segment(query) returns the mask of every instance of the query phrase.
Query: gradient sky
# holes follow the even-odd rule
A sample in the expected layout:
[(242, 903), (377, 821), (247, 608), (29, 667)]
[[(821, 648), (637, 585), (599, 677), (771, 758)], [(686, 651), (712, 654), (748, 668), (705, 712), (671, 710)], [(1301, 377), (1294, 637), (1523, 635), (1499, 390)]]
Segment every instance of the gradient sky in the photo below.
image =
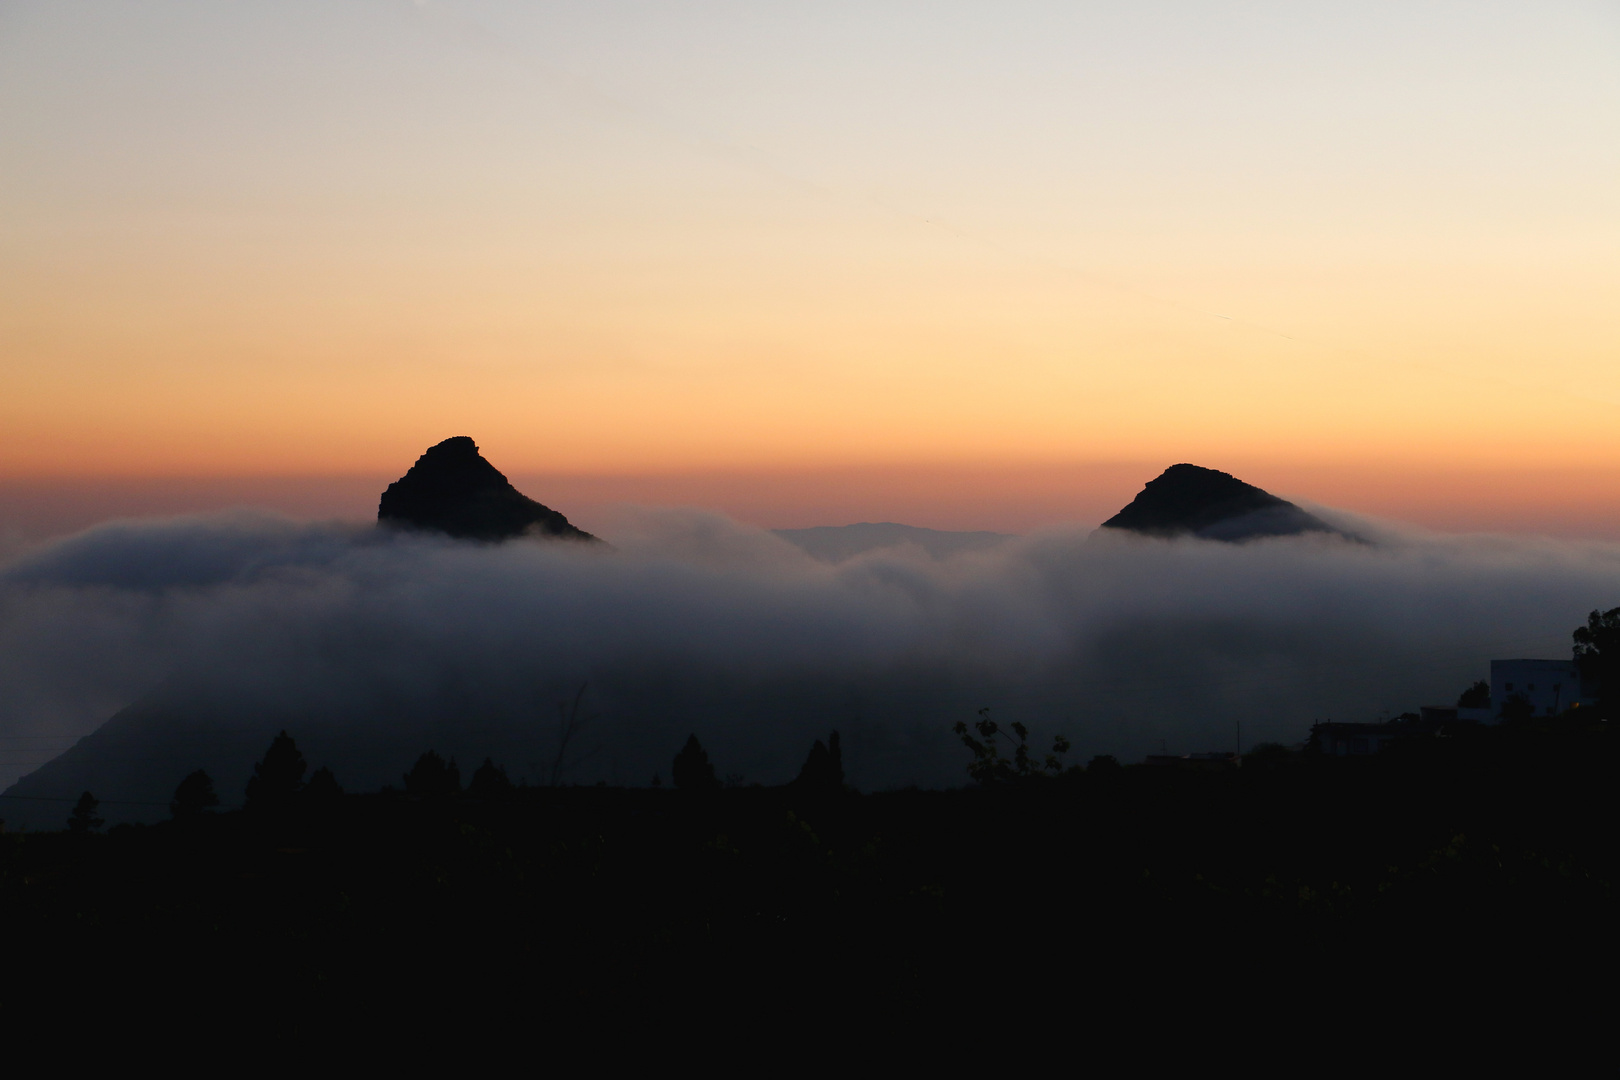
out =
[[(76, 3), (0, 2), (0, 477), (14, 487), (65, 478), (396, 476), (431, 442), (467, 433), (508, 473), (583, 476), (656, 501), (625, 478), (731, 478), (733, 501), (760, 503), (784, 476), (882, 476), (904, 510), (909, 477), (957, 472), (905, 518), (920, 524), (1009, 527), (1093, 515), (1085, 496), (994, 512), (1026, 476), (1109, 474), (1194, 460), (1293, 494), (1370, 510), (1445, 501), (1455, 525), (1620, 530), (1620, 8), (1611, 2), (820, 2)], [(845, 504), (805, 495), (799, 509), (754, 512), (764, 524), (796, 524)]]

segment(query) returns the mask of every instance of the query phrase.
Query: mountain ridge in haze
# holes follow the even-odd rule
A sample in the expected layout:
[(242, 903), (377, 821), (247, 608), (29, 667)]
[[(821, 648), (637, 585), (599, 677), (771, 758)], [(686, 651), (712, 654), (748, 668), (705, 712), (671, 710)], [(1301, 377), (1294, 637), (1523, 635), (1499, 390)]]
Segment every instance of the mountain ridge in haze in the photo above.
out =
[(773, 530), (773, 534), (780, 537), (821, 561), (840, 562), (869, 551), (912, 544), (921, 547), (938, 560), (964, 551), (985, 550), (1017, 538), (1013, 534), (979, 531), (947, 531), (887, 522), (863, 522), (847, 525)]

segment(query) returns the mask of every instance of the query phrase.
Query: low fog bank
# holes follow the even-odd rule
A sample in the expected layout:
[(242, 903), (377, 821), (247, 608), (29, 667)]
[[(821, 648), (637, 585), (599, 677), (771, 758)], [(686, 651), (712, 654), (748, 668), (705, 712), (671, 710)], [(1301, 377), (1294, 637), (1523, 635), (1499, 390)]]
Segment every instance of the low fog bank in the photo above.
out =
[[(964, 755), (948, 729), (984, 705), (1046, 737), (1067, 733), (1076, 759), (1232, 748), (1241, 721), (1243, 742), (1302, 740), (1313, 718), (1368, 720), (1428, 703), (1448, 703), (1497, 656), (1568, 656), (1570, 631), (1593, 608), (1620, 604), (1620, 545), (1512, 538), (1433, 536), (1321, 511), (1373, 545), (1311, 535), (1235, 545), (1053, 530), (937, 560), (915, 547), (875, 551), (829, 566), (774, 535), (709, 513), (628, 511), (608, 533), (612, 551), (546, 541), (487, 546), (360, 527), (303, 524), (264, 514), (227, 514), (100, 526), (0, 568), (0, 783), (10, 783), (117, 713), (116, 721), (10, 791), (33, 799), (70, 798), (89, 786), (112, 819), (153, 818), (186, 771), (208, 768), (228, 805), (238, 800), (253, 760), (281, 726), (351, 791), (391, 784), (428, 747), (458, 758), (465, 774), (487, 755), (530, 782), (668, 784), (670, 759), (690, 731), (703, 741), (720, 774), (771, 784), (791, 779), (814, 739), (841, 730), (849, 779), (861, 788), (962, 783)], [(0, 817), (44, 826), (65, 817), (67, 804), (5, 799)], [(579, 733), (559, 756), (559, 704), (585, 686)]]

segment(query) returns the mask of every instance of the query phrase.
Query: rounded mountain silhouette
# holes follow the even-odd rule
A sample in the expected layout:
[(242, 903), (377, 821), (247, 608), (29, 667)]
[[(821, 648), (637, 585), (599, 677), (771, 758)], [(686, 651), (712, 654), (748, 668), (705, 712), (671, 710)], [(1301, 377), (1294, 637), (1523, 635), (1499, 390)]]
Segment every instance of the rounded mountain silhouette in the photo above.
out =
[(1138, 497), (1100, 527), (1162, 537), (1187, 536), (1233, 542), (1259, 538), (1317, 532), (1348, 536), (1292, 503), (1220, 471), (1183, 463), (1171, 466), (1144, 487)]
[(438, 531), (457, 538), (487, 541), (499, 541), (527, 535), (600, 542), (597, 538), (572, 525), (565, 516), (520, 493), (505, 476), (482, 456), (472, 438), (458, 435), (429, 448), (401, 479), (389, 485), (381, 497), (378, 514), (379, 524)]

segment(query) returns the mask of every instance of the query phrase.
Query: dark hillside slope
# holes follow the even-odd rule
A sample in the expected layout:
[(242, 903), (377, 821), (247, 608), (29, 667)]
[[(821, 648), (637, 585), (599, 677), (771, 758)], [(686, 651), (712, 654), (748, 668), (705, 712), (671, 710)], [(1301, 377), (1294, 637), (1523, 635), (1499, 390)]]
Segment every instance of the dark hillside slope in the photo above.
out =
[[(416, 717), (406, 717), (392, 723), (335, 724), (329, 717), (267, 710), (253, 703), (157, 694), (125, 707), (66, 751), (15, 782), (0, 795), (0, 817), (26, 829), (61, 828), (77, 795), (86, 789), (103, 801), (102, 814), (110, 824), (157, 821), (169, 816), (168, 803), (180, 779), (199, 767), (210, 773), (225, 809), (239, 806), (253, 766), (278, 731), (292, 729), (313, 770), (328, 765), (344, 784), (375, 788), (395, 781), (424, 747), (457, 745)], [(513, 752), (530, 749), (510, 737), (488, 739), (497, 749)]]
[(168, 804), (178, 780), (197, 768), (206, 768), (221, 785), (225, 806), (237, 806), (253, 761), (275, 731), (263, 725), (242, 727), (148, 700), (124, 708), (70, 748), (6, 789), (0, 801), (0, 813), (18, 826), (30, 829), (61, 828), (78, 793), (87, 789), (106, 802), (103, 812), (109, 822), (160, 820), (168, 816)]

